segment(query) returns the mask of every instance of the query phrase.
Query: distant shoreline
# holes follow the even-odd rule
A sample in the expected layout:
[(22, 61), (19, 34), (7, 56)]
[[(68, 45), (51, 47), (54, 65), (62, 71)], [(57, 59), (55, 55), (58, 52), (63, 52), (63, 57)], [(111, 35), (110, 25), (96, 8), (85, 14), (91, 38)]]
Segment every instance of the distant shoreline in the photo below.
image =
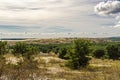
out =
[(28, 38), (3, 38), (1, 39), (0, 40), (24, 40)]
[[(65, 39), (74, 38), (86, 38), (88, 37), (61, 37), (51, 38), (53, 37), (49, 38), (50, 37), (46, 38), (41, 38), (43, 37), (39, 38), (0, 38), (1, 41), (23, 41), (30, 40), (34, 40), (47, 39), (57, 39), (61, 38), (59, 39), (64, 38), (62, 39), (67, 38)], [(87, 38), (89, 39), (109, 39), (115, 41), (120, 41), (120, 37), (104, 37), (106, 38)]]

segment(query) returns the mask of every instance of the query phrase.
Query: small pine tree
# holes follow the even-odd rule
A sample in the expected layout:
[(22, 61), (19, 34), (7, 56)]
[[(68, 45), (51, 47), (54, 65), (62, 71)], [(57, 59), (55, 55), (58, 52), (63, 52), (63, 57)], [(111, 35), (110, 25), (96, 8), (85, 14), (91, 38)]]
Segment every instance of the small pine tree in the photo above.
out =
[(76, 40), (75, 40), (73, 44), (73, 48), (71, 48), (70, 53), (66, 54), (69, 55), (69, 60), (67, 64), (66, 65), (71, 68), (74, 69), (78, 69), (82, 67), (86, 67), (88, 65), (88, 61), (91, 59), (87, 57), (87, 56), (90, 51), (89, 47), (90, 45), (89, 41), (88, 40), (78, 39)]

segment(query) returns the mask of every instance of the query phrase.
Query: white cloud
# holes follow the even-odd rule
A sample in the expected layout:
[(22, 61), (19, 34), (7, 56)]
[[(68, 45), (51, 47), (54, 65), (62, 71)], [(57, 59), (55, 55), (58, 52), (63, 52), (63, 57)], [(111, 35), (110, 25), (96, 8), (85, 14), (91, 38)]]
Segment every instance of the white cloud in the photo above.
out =
[(114, 0), (116, 1), (113, 1), (101, 2), (94, 7), (94, 10), (96, 14), (103, 16), (107, 16), (111, 15), (114, 16), (112, 15), (116, 16), (117, 14), (117, 17), (115, 18), (117, 22), (115, 26), (112, 27), (115, 28), (120, 28), (120, 15), (119, 17), (120, 13), (120, 1)]
[(116, 28), (120, 28), (120, 17), (119, 14), (116, 18), (117, 23), (116, 24), (116, 25), (112, 27)]
[(94, 11), (98, 14), (101, 15), (108, 15), (120, 13), (120, 1), (108, 1), (106, 2), (101, 2), (94, 7)]

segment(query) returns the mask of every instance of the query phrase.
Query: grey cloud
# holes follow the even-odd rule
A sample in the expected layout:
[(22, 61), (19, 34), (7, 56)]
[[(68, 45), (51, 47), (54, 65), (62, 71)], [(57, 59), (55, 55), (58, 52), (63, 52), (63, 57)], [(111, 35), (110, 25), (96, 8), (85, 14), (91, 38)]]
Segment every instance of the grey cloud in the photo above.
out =
[(63, 2), (63, 0), (48, 0), (49, 3), (59, 3)]
[(72, 32), (73, 30), (69, 28), (58, 26), (54, 26), (56, 27), (52, 27), (45, 29), (49, 32)]
[(120, 1), (109, 1), (105, 2), (101, 2), (94, 7), (95, 14), (96, 13), (100, 15), (108, 15), (120, 13)]
[(20, 6), (7, 6), (3, 8), (0, 7), (0, 10), (4, 10), (13, 11), (20, 11), (23, 10), (21, 11), (26, 10), (38, 10), (47, 9), (44, 7), (26, 7), (22, 6), (24, 7)]
[[(112, 26), (115, 28), (119, 28), (120, 26), (120, 18), (118, 18), (119, 17), (120, 9), (120, 1), (118, 0), (113, 1), (101, 2), (94, 7), (94, 9), (95, 13), (99, 15), (104, 15), (104, 16), (108, 15), (106, 16), (111, 15), (116, 15), (112, 17), (116, 18), (114, 17), (116, 17), (117, 22), (116, 25), (113, 26), (114, 25), (110, 25)], [(117, 14), (117, 17), (116, 16)]]
[(37, 8), (34, 7), (32, 8), (27, 8), (30, 10), (38, 10), (47, 9), (44, 7), (37, 7), (39, 8), (35, 7)]

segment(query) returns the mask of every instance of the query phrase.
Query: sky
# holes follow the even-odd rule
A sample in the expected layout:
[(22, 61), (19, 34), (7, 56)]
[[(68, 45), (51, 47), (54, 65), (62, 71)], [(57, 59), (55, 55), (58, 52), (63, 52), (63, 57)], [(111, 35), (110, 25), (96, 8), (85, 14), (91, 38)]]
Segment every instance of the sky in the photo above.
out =
[(13, 35), (14, 32), (14, 34), (21, 33), (27, 33), (31, 34), (36, 33), (40, 34), (41, 33), (69, 33), (69, 35), (72, 34), (72, 37), (75, 33), (79, 33), (79, 36), (86, 37), (103, 37), (116, 36), (120, 36), (120, 1), (118, 0), (0, 0), (0, 31), (1, 35), (8, 37), (10, 37), (11, 36), (7, 34), (9, 34)]

